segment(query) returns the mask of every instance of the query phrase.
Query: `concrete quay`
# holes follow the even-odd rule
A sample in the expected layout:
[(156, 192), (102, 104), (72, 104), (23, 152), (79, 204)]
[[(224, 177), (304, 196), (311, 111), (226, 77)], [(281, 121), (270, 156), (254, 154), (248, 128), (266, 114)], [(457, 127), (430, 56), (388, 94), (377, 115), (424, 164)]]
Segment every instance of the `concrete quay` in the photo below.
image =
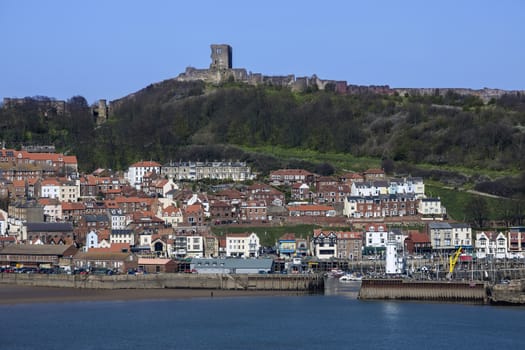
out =
[(0, 273), (0, 284), (9, 284), (29, 286), (50, 287), (84, 288), (93, 289), (160, 289), (164, 288), (185, 289), (210, 289), (233, 290), (246, 290), (299, 291), (315, 293), (324, 291), (324, 277), (320, 274), (297, 275), (257, 274), (200, 274), (168, 273), (137, 275), (114, 275), (110, 276), (100, 275), (76, 275), (56, 274), (58, 275)]
[(358, 297), (360, 300), (417, 300), (449, 302), (464, 302), (486, 304), (489, 302), (488, 293), (488, 286), (483, 282), (479, 282), (473, 281), (469, 282), (455, 281), (420, 281), (397, 279), (363, 279)]

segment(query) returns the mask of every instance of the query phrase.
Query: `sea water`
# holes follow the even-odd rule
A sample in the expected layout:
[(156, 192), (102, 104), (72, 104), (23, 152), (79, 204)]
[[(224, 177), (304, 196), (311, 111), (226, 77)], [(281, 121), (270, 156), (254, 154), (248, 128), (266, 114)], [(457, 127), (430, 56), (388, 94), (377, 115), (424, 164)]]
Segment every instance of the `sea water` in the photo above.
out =
[(499, 349), (525, 349), (525, 307), (501, 307), (446, 303), (362, 301), (356, 299), (357, 288), (335, 283), (322, 295), (297, 296), (204, 298), (169, 300), (114, 301), (28, 304), (0, 306), (0, 350), (38, 349), (42, 350), (57, 349), (251, 349)]

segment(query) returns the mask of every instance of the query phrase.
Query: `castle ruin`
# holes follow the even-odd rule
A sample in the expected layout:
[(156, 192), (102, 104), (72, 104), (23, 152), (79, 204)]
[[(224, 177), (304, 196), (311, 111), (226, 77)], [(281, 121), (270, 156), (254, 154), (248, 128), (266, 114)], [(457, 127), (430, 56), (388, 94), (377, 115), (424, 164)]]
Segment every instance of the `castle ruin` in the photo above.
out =
[(211, 44), (211, 62), (208, 69), (199, 69), (192, 67), (187, 67), (184, 73), (182, 73), (175, 79), (178, 81), (186, 81), (201, 80), (208, 83), (217, 84), (228, 81), (242, 82), (255, 85), (262, 84), (275, 86), (288, 87), (295, 91), (305, 91), (306, 89), (314, 87), (323, 91), (328, 86), (333, 86), (336, 91), (341, 90), (341, 86), (347, 86), (345, 81), (322, 80), (314, 76), (296, 78), (293, 74), (282, 76), (266, 76), (259, 73), (248, 72), (243, 68), (233, 68), (233, 55), (232, 46), (225, 44)]
[(492, 98), (498, 98), (505, 94), (514, 94), (525, 93), (523, 90), (514, 90), (510, 91), (506, 90), (485, 88), (481, 89), (457, 88), (391, 88), (387, 85), (372, 86), (354, 85), (348, 85), (346, 81), (326, 80), (321, 79), (314, 75), (310, 77), (296, 77), (292, 74), (283, 76), (266, 76), (259, 73), (254, 73), (248, 72), (243, 68), (233, 68), (232, 61), (232, 46), (225, 44), (211, 44), (211, 61), (209, 69), (198, 69), (191, 67), (187, 67), (185, 72), (179, 75), (175, 80), (182, 81), (202, 80), (208, 83), (219, 84), (223, 82), (230, 81), (242, 82), (255, 85), (262, 84), (275, 86), (286, 87), (298, 92), (305, 91), (309, 89), (328, 90), (343, 94), (359, 94), (366, 93), (412, 95), (443, 95), (450, 91), (462, 95), (472, 95), (477, 96), (485, 102), (489, 101)]

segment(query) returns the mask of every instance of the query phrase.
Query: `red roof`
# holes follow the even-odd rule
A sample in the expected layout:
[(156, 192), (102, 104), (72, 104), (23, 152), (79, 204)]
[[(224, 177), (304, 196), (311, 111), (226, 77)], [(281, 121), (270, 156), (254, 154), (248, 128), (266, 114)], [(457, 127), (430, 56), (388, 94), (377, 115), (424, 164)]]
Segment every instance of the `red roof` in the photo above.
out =
[(159, 167), (162, 165), (158, 163), (153, 161), (141, 161), (136, 163), (135, 163), (130, 166), (131, 167), (136, 167), (134, 168), (141, 167)]
[(334, 210), (334, 208), (330, 206), (322, 205), (315, 205), (307, 204), (305, 205), (300, 205), (290, 206), (289, 205), (288, 210), (292, 211), (325, 211)]
[(62, 209), (63, 211), (70, 210), (85, 210), (86, 208), (84, 204), (80, 202), (62, 202)]
[(430, 237), (425, 233), (421, 233), (417, 231), (413, 231), (409, 232), (409, 238), (415, 243), (429, 243), (430, 241)]

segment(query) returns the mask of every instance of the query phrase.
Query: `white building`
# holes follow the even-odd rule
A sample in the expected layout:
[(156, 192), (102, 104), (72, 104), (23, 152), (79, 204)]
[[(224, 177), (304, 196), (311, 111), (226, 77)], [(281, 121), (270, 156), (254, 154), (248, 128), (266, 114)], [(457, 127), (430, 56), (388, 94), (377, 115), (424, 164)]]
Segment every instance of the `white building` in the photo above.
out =
[(387, 238), (385, 258), (386, 261), (385, 266), (385, 274), (400, 274), (404, 272), (405, 266), (405, 260), (403, 254), (403, 248), (399, 244), (394, 233), (390, 231)]
[(7, 219), (8, 215), (6, 211), (0, 210), (0, 236), (7, 234)]
[(231, 233), (226, 235), (226, 256), (231, 257), (256, 257), (259, 255), (260, 243), (259, 237), (254, 233), (241, 233), (237, 234)]
[(88, 250), (91, 248), (99, 248), (98, 239), (98, 234), (94, 231), (90, 231), (86, 236), (86, 238), (85, 249)]
[(254, 175), (251, 173), (251, 169), (247, 166), (245, 162), (173, 162), (162, 166), (162, 175), (177, 180), (190, 180), (192, 181), (206, 179), (216, 179), (236, 181), (244, 181), (253, 179)]
[(123, 213), (121, 209), (111, 209), (109, 210), (109, 214), (111, 229), (114, 230), (121, 230), (125, 229), (128, 223), (127, 218), (127, 216)]
[(445, 209), (442, 205), (440, 198), (422, 198), (419, 202), (418, 213), (423, 216), (423, 219), (427, 218), (434, 219), (443, 219), (443, 217), (446, 213)]
[(372, 248), (385, 248), (388, 238), (388, 230), (385, 224), (371, 224), (366, 226), (365, 231), (365, 247)]
[(203, 257), (204, 255), (204, 240), (202, 236), (198, 235), (193, 235), (195, 236), (188, 236), (186, 242), (187, 246), (186, 251), (186, 256), (189, 257), (194, 258)]
[(475, 247), (476, 257), (482, 259), (486, 258), (490, 258), (503, 259), (508, 257), (507, 250), (507, 236), (501, 232), (495, 232), (491, 231), (489, 232), (480, 232), (476, 234), (476, 238)]
[(41, 181), (40, 188), (40, 197), (46, 198), (59, 199), (60, 197), (60, 183), (55, 179), (46, 179)]
[(62, 205), (58, 199), (42, 198), (37, 201), (43, 206), (44, 222), (56, 222), (62, 220)]
[(124, 243), (133, 246), (135, 245), (135, 236), (132, 230), (111, 230), (110, 237), (110, 244), (117, 244)]
[(79, 181), (60, 181), (56, 179), (43, 179), (40, 185), (40, 190), (39, 197), (46, 198), (57, 199), (62, 202), (77, 202), (80, 195), (80, 185)]
[(461, 246), (463, 248), (467, 250), (472, 249), (472, 231), (470, 225), (463, 223), (432, 222), (429, 225), (429, 235), (431, 240), (432, 250), (454, 250)]
[(337, 234), (334, 232), (324, 232), (321, 230), (314, 230), (314, 235), (311, 244), (312, 244), (311, 249), (313, 255), (319, 259), (327, 259), (334, 258), (338, 257), (337, 242)]
[(164, 222), (166, 225), (177, 226), (183, 223), (184, 219), (182, 210), (174, 205), (169, 205), (165, 207), (159, 206), (157, 213), (157, 217), (161, 218)]
[(160, 174), (161, 169), (161, 165), (159, 163), (152, 161), (143, 161), (132, 164), (129, 168), (126, 174), (126, 178), (130, 185), (136, 188), (136, 189), (140, 190), (142, 185), (144, 175), (151, 173), (155, 173)]
[(77, 202), (79, 197), (80, 197), (80, 182), (81, 181), (78, 180), (74, 181), (63, 181), (60, 183), (60, 187), (59, 200), (62, 202)]

